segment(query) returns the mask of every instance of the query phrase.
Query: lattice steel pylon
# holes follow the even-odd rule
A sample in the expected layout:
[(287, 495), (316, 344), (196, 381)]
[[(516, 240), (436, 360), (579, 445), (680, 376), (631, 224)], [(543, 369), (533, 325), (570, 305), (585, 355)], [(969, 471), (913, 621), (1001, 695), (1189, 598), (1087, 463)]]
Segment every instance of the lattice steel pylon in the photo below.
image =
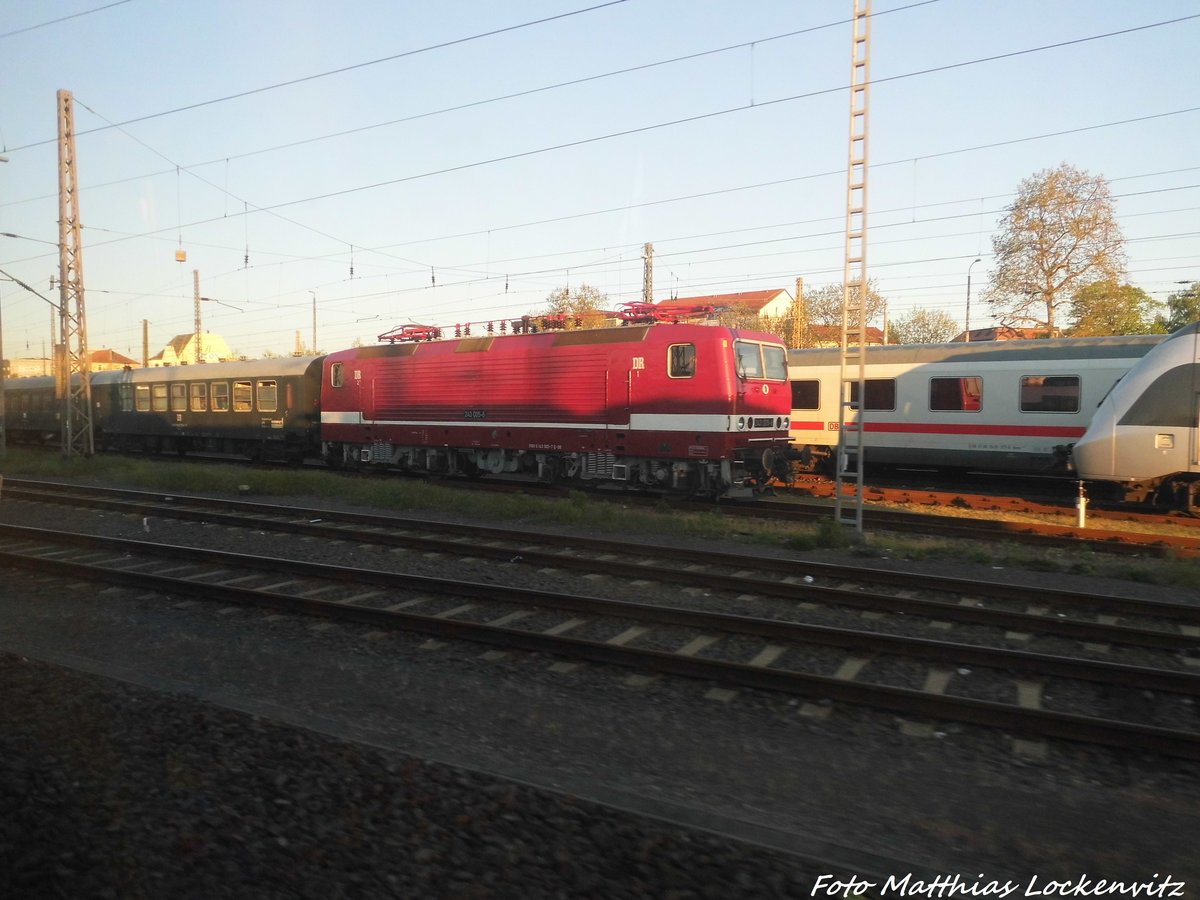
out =
[[(866, 389), (867, 313), (867, 219), (869, 68), (871, 0), (854, 0), (850, 106), (849, 155), (848, 159), (843, 311), (840, 347), (840, 376), (841, 394), (835, 504), (835, 521), (853, 526), (861, 537), (863, 530), (863, 481), (865, 412), (868, 406)], [(845, 510), (851, 500), (855, 503), (853, 517)]]
[(87, 343), (81, 234), (79, 214), (73, 100), (70, 91), (60, 89), (57, 93), (59, 152), (60, 321), (61, 344), (56, 360), (58, 396), (63, 402), (63, 456), (68, 457), (75, 454), (91, 456), (94, 451), (91, 393), (91, 369)]
[(194, 364), (200, 364), (204, 362), (202, 348), (201, 298), (199, 284), (199, 270), (193, 270), (194, 306)]
[(644, 246), (644, 257), (642, 301), (647, 304), (653, 304), (653, 255), (654, 251), (653, 244), (648, 242)]

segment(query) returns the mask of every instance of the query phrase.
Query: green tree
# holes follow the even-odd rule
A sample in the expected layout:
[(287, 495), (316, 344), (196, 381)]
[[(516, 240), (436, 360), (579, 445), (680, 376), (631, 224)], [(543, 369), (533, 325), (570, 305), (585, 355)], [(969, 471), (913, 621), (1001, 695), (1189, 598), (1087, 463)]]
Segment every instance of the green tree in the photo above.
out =
[(1155, 323), (1161, 331), (1169, 333), (1193, 322), (1200, 320), (1200, 281), (1192, 283), (1190, 287), (1169, 295), (1166, 302), (1167, 316), (1158, 316)]
[(934, 343), (946, 342), (962, 331), (957, 321), (944, 311), (932, 311), (921, 309), (915, 309), (892, 323), (889, 328), (891, 342), (903, 344)]
[(586, 284), (582, 284), (577, 288), (572, 290), (565, 286), (557, 289), (547, 296), (545, 311), (539, 314), (566, 315), (578, 320), (582, 327), (589, 328), (600, 327), (604, 325), (609, 302), (608, 296), (598, 289)]
[(1124, 267), (1124, 239), (1115, 216), (1111, 194), (1107, 181), (1065, 163), (1056, 168), (1044, 170), (1021, 182), (1015, 201), (1009, 206), (992, 241), (996, 264), (985, 298), (1002, 324), (1044, 327), (1052, 333), (1059, 327), (1059, 313), (1079, 289), (1098, 280), (1119, 283)]
[(1070, 315), (1074, 322), (1070, 334), (1076, 337), (1143, 334), (1157, 333), (1154, 314), (1159, 304), (1141, 289), (1128, 284), (1121, 284), (1105, 280), (1083, 286), (1074, 293), (1070, 306)]

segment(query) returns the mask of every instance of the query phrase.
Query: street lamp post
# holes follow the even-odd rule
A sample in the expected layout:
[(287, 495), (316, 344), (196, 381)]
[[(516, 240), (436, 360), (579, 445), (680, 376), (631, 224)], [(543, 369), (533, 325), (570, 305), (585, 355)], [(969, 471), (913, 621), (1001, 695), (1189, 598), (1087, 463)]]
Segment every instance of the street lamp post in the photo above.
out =
[(981, 258), (977, 258), (968, 266), (965, 319), (964, 338), (965, 343), (970, 341), (970, 309), (971, 287), (971, 271), (974, 265), (981, 262)]

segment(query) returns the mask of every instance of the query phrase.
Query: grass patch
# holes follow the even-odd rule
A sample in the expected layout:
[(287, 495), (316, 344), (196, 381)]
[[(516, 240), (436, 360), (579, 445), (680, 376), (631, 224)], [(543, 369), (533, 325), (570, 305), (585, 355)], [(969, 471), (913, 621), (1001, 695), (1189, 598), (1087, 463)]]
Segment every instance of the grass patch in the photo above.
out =
[(830, 551), (858, 556), (928, 562), (936, 561), (1110, 578), (1200, 590), (1200, 560), (1111, 557), (1080, 548), (1052, 550), (1010, 543), (988, 543), (924, 537), (910, 533), (877, 533), (863, 543), (853, 531), (828, 516), (809, 526), (725, 517), (707, 504), (686, 510), (665, 502), (646, 507), (602, 500), (582, 491), (570, 491), (565, 501), (510, 493), (498, 494), (458, 490), (429, 479), (351, 475), (319, 470), (265, 466), (248, 467), (114, 456), (64, 459), (56, 453), (35, 452), (11, 448), (0, 465), (4, 475), (127, 487), (154, 492), (211, 494), (238, 497), (244, 484), (247, 499), (265, 504), (276, 498), (307, 505), (338, 504), (372, 509), (425, 512), (441, 517), (514, 523), (540, 531), (576, 530), (615, 537), (660, 536), (663, 540), (685, 538), (772, 545), (800, 553)]
[(544, 530), (571, 528), (617, 535), (631, 533), (718, 539), (728, 538), (733, 527), (746, 532), (745, 523), (733, 524), (707, 507), (685, 512), (664, 506), (641, 508), (594, 499), (584, 492), (572, 491), (564, 501), (534, 496), (457, 490), (430, 479), (356, 475), (309, 469), (264, 466), (248, 467), (111, 456), (61, 458), (58, 454), (11, 450), (1, 465), (4, 474), (49, 480), (65, 480), (98, 485), (116, 485), (138, 490), (184, 494), (219, 494), (265, 503), (276, 497), (309, 504), (334, 501), (351, 506), (385, 510), (430, 512), (451, 518), (459, 517), (517, 523)]

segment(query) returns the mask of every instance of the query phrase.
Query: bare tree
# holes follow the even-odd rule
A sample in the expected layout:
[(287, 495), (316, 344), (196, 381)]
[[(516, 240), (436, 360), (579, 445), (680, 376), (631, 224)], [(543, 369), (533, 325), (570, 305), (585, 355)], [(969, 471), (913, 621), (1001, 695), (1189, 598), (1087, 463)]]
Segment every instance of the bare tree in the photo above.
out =
[(930, 311), (922, 309), (915, 309), (891, 324), (890, 331), (894, 342), (903, 344), (934, 343), (946, 342), (960, 332), (960, 325), (945, 311)]
[(579, 322), (579, 327), (601, 327), (605, 321), (605, 311), (610, 298), (594, 286), (583, 284), (571, 291), (567, 286), (556, 289), (547, 297), (545, 310), (540, 314), (566, 315)]
[(758, 310), (748, 304), (740, 303), (735, 303), (728, 306), (720, 307), (716, 309), (716, 322), (725, 327), (752, 330), (770, 330), (769, 323), (760, 315)]
[[(809, 325), (841, 326), (844, 301), (844, 284), (836, 283), (805, 292), (804, 300)], [(867, 286), (867, 320), (877, 320), (881, 318), (887, 304), (886, 298), (881, 295), (874, 280), (869, 280)]]
[(1022, 181), (1015, 201), (1009, 206), (992, 243), (997, 264), (985, 297), (997, 319), (1008, 325), (1043, 326), (1053, 334), (1057, 329), (1058, 313), (1080, 288), (1097, 281), (1120, 282), (1125, 262), (1124, 239), (1115, 216), (1111, 194), (1106, 180), (1064, 163), (1056, 168), (1044, 170)]

